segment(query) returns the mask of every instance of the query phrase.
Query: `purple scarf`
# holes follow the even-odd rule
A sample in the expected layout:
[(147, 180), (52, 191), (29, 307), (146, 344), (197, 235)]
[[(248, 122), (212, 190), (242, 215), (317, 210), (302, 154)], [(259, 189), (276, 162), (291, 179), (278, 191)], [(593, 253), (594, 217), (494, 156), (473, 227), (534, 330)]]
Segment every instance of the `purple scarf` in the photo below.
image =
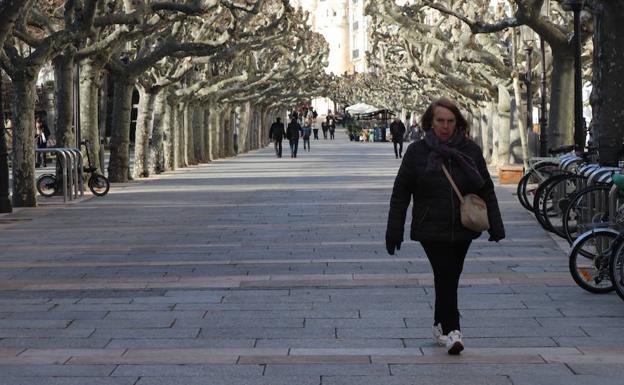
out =
[(476, 165), (473, 159), (458, 149), (468, 140), (462, 130), (457, 130), (453, 136), (446, 142), (442, 142), (435, 134), (432, 128), (426, 132), (424, 139), (426, 143), (432, 150), (427, 159), (426, 171), (434, 171), (441, 170), (442, 163), (449, 158), (457, 162), (468, 177), (472, 185), (481, 188), (485, 182), (478, 170)]

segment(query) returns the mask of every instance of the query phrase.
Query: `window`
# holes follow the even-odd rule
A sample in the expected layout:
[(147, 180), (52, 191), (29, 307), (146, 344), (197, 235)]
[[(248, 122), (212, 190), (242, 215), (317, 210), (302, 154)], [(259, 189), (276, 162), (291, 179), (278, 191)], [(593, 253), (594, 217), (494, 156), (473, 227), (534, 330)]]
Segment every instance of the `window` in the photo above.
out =
[(353, 59), (355, 59), (359, 58), (359, 49), (356, 49), (352, 51), (352, 55)]

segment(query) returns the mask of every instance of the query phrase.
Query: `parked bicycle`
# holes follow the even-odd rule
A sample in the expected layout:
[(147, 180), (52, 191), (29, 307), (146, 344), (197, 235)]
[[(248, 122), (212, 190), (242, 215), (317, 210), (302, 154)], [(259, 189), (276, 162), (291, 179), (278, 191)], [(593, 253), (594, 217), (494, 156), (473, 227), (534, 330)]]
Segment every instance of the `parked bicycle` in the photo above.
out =
[[(84, 146), (87, 158), (88, 167), (83, 167), (83, 176), (91, 192), (96, 196), (101, 197), (106, 195), (110, 188), (110, 184), (108, 180), (104, 175), (100, 174), (92, 159), (92, 148), (90, 142), (85, 140), (81, 143), (81, 147)], [(49, 197), (56, 195), (57, 191), (62, 187), (55, 174), (44, 174), (36, 179), (36, 187), (39, 193), (44, 196)], [(85, 177), (86, 173), (90, 174), (88, 178)]]

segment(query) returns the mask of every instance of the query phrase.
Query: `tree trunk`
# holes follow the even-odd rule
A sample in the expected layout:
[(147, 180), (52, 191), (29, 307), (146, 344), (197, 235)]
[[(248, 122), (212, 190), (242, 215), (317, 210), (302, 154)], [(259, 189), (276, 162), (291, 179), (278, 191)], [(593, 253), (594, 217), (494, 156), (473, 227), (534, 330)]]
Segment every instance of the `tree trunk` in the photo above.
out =
[(14, 207), (36, 207), (35, 184), (35, 126), (34, 122), (36, 91), (36, 75), (27, 72), (35, 72), (26, 70), (18, 74), (12, 74), (11, 78), (14, 92), (14, 112), (15, 110), (13, 145), (12, 153), (13, 157), (12, 172), (13, 179), (12, 202)]
[(100, 148), (99, 118), (98, 114), (99, 110), (99, 88), (101, 80), (101, 67), (95, 65), (91, 59), (86, 59), (80, 63), (79, 93), (80, 95), (80, 123), (82, 139), (87, 140), (91, 143), (91, 150), (90, 152), (91, 160), (97, 169), (103, 169), (100, 164), (99, 154)]
[(490, 139), (491, 133), (491, 129), (490, 131), (491, 124), (490, 103), (487, 103), (482, 106), (481, 111), (481, 124), (482, 150), (483, 156), (487, 163), (489, 163), (491, 159), (491, 143)]
[(161, 173), (165, 171), (164, 145), (165, 127), (165, 113), (166, 105), (165, 92), (160, 92), (155, 95), (153, 121), (153, 125), (150, 148), (151, 162), (151, 170), (156, 173)]
[(172, 105), (171, 104), (167, 94), (169, 92), (166, 90), (163, 92), (165, 93), (164, 128), (165, 135), (164, 140), (164, 164), (165, 170), (175, 170), (175, 147), (176, 143), (175, 138), (175, 127), (173, 123)]
[(218, 152), (219, 144), (219, 134), (218, 123), (220, 119), (220, 111), (216, 108), (211, 106), (209, 110), (210, 121), (209, 128), (211, 146), (210, 150), (210, 154), (211, 160), (219, 159), (219, 150)]
[(203, 145), (205, 156), (205, 162), (211, 162), (211, 147), (210, 124), (211, 118), (210, 114), (210, 110), (208, 108), (202, 107), (202, 109), (204, 116), (204, 123), (203, 127), (204, 135), (204, 141)]
[(231, 126), (232, 110), (231, 106), (224, 109), (223, 119), (220, 125), (221, 132), (222, 144), (220, 147), (220, 154), (222, 158), (224, 158), (232, 156), (233, 148)]
[(138, 89), (139, 95), (139, 99), (137, 119), (135, 135), (135, 151), (134, 155), (135, 159), (133, 176), (138, 177), (149, 177), (150, 173), (150, 149), (149, 140), (150, 132), (153, 122), (154, 103), (155, 97), (154, 93), (150, 92), (143, 87), (139, 86)]
[(617, 165), (622, 153), (622, 139), (624, 135), (624, 111), (621, 100), (624, 93), (624, 22), (624, 3), (607, 0), (598, 0), (595, 4), (594, 23), (595, 27), (594, 42), (593, 88), (591, 98), (593, 117), (593, 139), (599, 150), (599, 162), (604, 165)]
[(511, 123), (510, 118), (511, 104), (509, 92), (505, 86), (499, 85), (498, 88), (498, 115), (499, 119), (497, 127), (498, 137), (498, 166), (509, 164), (510, 156), (510, 125)]
[(192, 143), (193, 145), (193, 155), (197, 162), (198, 163), (203, 162), (202, 151), (202, 144), (200, 140), (202, 127), (204, 123), (204, 116), (201, 110), (201, 107), (194, 103), (192, 109), (192, 115), (193, 137)]
[(175, 100), (172, 107), (173, 109), (173, 123), (172, 123), (175, 127), (175, 155), (174, 160), (175, 168), (182, 168), (187, 166), (185, 157), (186, 151), (186, 144), (185, 131), (182, 113), (182, 104)]
[(558, 53), (555, 47), (553, 47), (553, 66), (548, 131), (548, 148), (555, 148), (564, 145), (569, 145), (574, 144), (574, 56), (572, 55)]
[(190, 103), (184, 102), (182, 109), (183, 121), (186, 141), (185, 139), (186, 153), (185, 155), (186, 159), (186, 163), (189, 165), (193, 165), (197, 164), (196, 160), (194, 156), (194, 146), (193, 142), (194, 138), (193, 125), (192, 113)]
[(73, 102), (74, 80), (74, 54), (70, 52), (66, 51), (64, 53), (55, 57), (52, 61), (54, 69), (55, 83), (55, 122), (54, 122), (56, 142), (58, 147), (76, 147), (75, 129), (73, 125)]
[(127, 182), (130, 178), (129, 171), (130, 150), (129, 146), (130, 142), (130, 131), (132, 100), (132, 95), (134, 87), (134, 79), (125, 78), (120, 76), (113, 76), (114, 86), (114, 97), (113, 110), (112, 114), (113, 118), (111, 130), (110, 159), (108, 169), (109, 180), (112, 182)]

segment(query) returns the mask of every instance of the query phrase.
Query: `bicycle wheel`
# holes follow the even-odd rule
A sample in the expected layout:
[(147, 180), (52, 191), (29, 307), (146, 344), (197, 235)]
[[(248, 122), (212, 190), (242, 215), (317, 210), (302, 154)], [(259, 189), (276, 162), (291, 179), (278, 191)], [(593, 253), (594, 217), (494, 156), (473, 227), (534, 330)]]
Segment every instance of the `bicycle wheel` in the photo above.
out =
[(36, 188), (39, 193), (43, 196), (48, 197), (52, 197), (56, 192), (56, 179), (55, 175), (51, 174), (42, 174), (36, 181)]
[(89, 188), (93, 194), (100, 197), (105, 195), (108, 193), (110, 186), (108, 179), (101, 174), (93, 173), (88, 180), (88, 184)]
[(608, 205), (597, 206), (597, 202), (607, 202), (609, 193), (610, 187), (606, 185), (593, 185), (585, 188), (570, 196), (568, 205), (563, 214), (563, 234), (571, 245), (579, 236), (585, 232), (598, 227), (605, 227), (605, 224), (608, 220)]
[[(562, 175), (556, 175), (549, 178), (539, 185), (536, 191), (533, 202), (533, 212), (539, 224), (547, 231), (551, 231), (546, 224), (545, 218), (542, 217), (542, 213), (544, 204), (543, 203), (546, 199), (546, 193), (549, 186), (566, 177), (567, 173)], [(551, 204), (546, 206), (546, 211), (551, 210), (552, 202), (548, 201), (546, 202)]]
[(613, 229), (604, 228), (589, 231), (580, 236), (574, 243), (569, 256), (569, 267), (572, 277), (578, 286), (589, 292), (601, 294), (610, 292), (614, 290), (614, 286), (611, 281), (609, 275), (609, 262), (611, 258), (612, 250), (612, 246), (619, 233)]
[(616, 291), (619, 297), (624, 301), (624, 242), (621, 242), (615, 253), (611, 257), (609, 269), (610, 279), (613, 284)]
[(556, 163), (546, 162), (548, 163), (541, 163), (537, 164), (521, 178), (518, 184), (517, 191), (517, 196), (519, 201), (523, 207), (532, 212), (532, 204), (535, 193), (540, 183), (544, 181), (548, 178), (560, 172)]
[(570, 196), (579, 190), (579, 187), (583, 185), (586, 180), (584, 176), (569, 174), (546, 187), (545, 198), (542, 203), (542, 217), (548, 230), (565, 239), (566, 237), (563, 228), (563, 215), (570, 202)]

